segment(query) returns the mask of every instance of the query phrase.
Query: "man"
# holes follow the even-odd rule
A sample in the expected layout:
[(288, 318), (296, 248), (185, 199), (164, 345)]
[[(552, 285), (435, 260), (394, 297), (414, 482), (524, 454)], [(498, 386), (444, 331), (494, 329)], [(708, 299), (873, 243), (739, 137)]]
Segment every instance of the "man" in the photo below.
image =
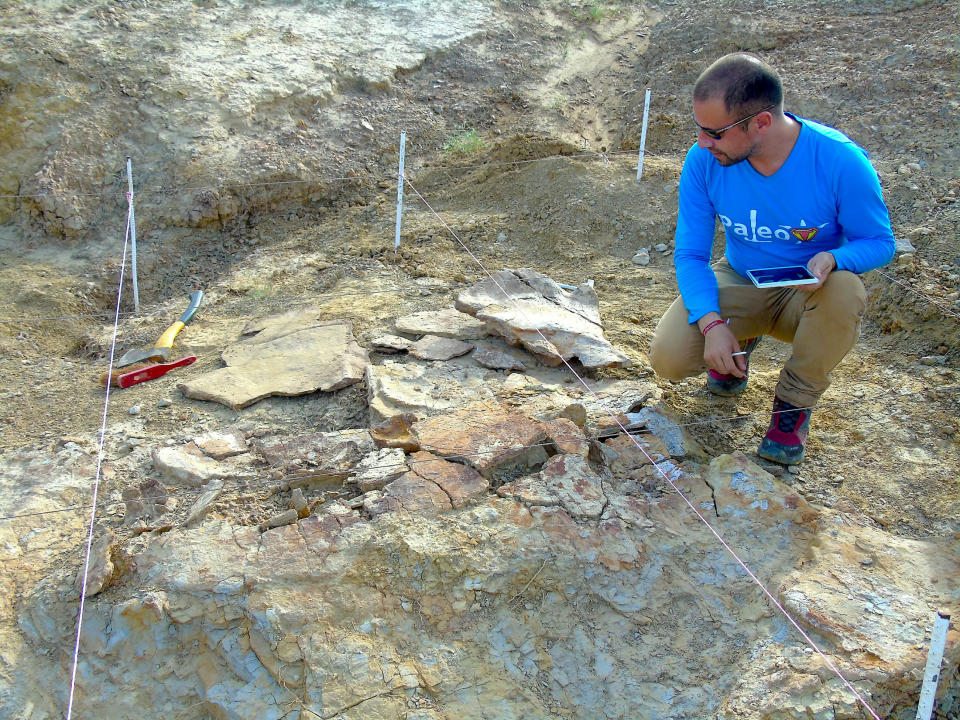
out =
[[(721, 57), (701, 74), (693, 89), (693, 115), (700, 134), (686, 156), (680, 180), (674, 259), (680, 295), (658, 323), (649, 361), (659, 376), (675, 381), (708, 370), (707, 388), (720, 395), (736, 395), (746, 388), (750, 354), (764, 334), (793, 344), (793, 354), (783, 367), (776, 387), (771, 424), (757, 451), (760, 457), (786, 465), (803, 461), (811, 410), (830, 383), (829, 374), (856, 342), (867, 295), (858, 274), (888, 263), (896, 248), (879, 181), (865, 151), (836, 130), (783, 111), (781, 81), (773, 69), (753, 56), (737, 53)], [(817, 278), (814, 284), (758, 289), (747, 277), (747, 270), (804, 264)], [(711, 267), (710, 260), (716, 219), (722, 224), (726, 238), (725, 256)]]

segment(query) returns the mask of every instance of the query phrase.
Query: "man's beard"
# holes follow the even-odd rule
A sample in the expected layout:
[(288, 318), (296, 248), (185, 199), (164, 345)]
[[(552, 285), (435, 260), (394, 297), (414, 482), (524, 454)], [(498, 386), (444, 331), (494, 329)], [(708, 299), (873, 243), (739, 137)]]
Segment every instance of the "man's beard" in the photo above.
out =
[(711, 152), (719, 164), (724, 167), (728, 167), (742, 162), (752, 156), (756, 149), (756, 145), (753, 145), (742, 154), (733, 156), (717, 151), (710, 150)]

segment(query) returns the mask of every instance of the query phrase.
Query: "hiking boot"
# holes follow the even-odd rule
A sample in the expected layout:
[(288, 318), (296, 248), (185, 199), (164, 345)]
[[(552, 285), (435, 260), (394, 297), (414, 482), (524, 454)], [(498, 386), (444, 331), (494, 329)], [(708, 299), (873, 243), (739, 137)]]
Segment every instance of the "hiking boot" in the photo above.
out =
[[(712, 369), (708, 369), (706, 387), (712, 394), (723, 396), (734, 396), (740, 394), (747, 386), (748, 377), (741, 378), (731, 374), (722, 374)], [(742, 348), (746, 353), (745, 357), (748, 373), (750, 356), (763, 337), (759, 336), (745, 341)]]
[(803, 461), (805, 453), (805, 445), (808, 435), (811, 412), (809, 409), (800, 409), (775, 396), (771, 423), (756, 453), (762, 458), (785, 465), (794, 465)]

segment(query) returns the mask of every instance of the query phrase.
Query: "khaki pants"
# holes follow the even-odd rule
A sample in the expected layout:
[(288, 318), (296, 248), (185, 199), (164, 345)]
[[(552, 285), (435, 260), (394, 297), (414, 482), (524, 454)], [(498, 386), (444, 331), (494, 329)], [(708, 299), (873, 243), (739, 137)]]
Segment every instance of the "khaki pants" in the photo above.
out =
[[(777, 397), (800, 408), (815, 405), (830, 383), (829, 374), (853, 346), (857, 340), (866, 303), (866, 291), (859, 277), (849, 271), (833, 271), (820, 289), (811, 293), (787, 287), (760, 289), (735, 272), (723, 258), (713, 266), (719, 285), (720, 313), (742, 345), (745, 339), (765, 334), (793, 345), (793, 354), (782, 369), (776, 391)], [(703, 357), (704, 339), (696, 324), (690, 324), (682, 298), (678, 297), (662, 317), (656, 329), (649, 357), (653, 369), (661, 378), (677, 381), (706, 371)]]

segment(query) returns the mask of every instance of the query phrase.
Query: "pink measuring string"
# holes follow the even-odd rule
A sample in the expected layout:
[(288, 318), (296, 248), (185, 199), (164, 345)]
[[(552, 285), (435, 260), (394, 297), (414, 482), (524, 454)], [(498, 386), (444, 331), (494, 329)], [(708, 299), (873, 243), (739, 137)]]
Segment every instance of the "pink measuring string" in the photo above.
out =
[[(75, 693), (84, 606), (87, 588), (89, 567), (95, 523), (99, 486), (101, 475), (103, 452), (111, 383), (107, 382), (103, 409), (90, 520), (86, 548), (78, 613), (76, 638), (72, 661), (72, 666), (66, 720), (71, 720)], [(112, 377), (113, 366), (118, 328), (127, 245), (130, 236), (132, 204), (130, 192), (126, 193), (129, 206), (124, 240), (116, 307), (108, 370), (108, 377)]]

